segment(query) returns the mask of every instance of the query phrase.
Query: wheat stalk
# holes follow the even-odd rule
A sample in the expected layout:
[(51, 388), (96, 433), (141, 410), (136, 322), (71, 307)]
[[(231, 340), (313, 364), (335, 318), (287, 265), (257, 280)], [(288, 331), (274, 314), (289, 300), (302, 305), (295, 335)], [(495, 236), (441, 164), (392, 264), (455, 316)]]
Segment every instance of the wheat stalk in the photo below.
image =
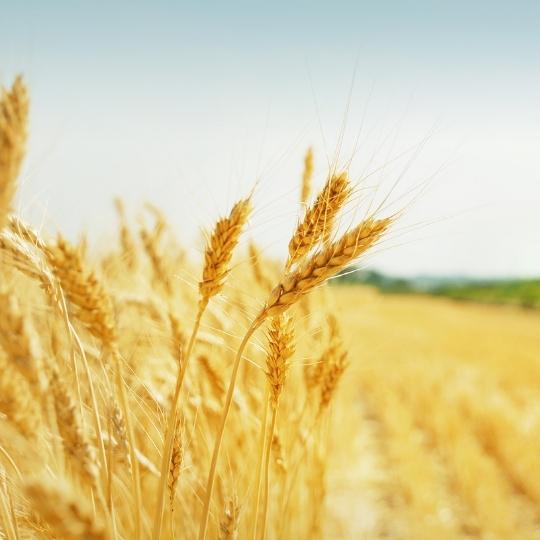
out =
[(182, 365), (178, 370), (176, 383), (166, 428), (161, 467), (161, 477), (159, 485), (153, 532), (153, 540), (159, 540), (161, 533), (163, 518), (164, 496), (167, 471), (171, 457), (175, 422), (176, 424), (178, 402), (192, 351), (199, 329), (202, 317), (211, 298), (220, 292), (230, 271), (230, 264), (234, 250), (238, 243), (242, 231), (248, 219), (252, 208), (250, 196), (241, 200), (234, 205), (228, 217), (218, 220), (210, 237), (205, 252), (205, 261), (202, 275), (202, 279), (199, 283), (199, 291), (200, 295), (197, 313)]
[(239, 367), (245, 347), (255, 332), (269, 316), (275, 316), (284, 312), (303, 296), (309, 293), (351, 263), (376, 243), (392, 222), (392, 218), (388, 218), (377, 220), (369, 218), (350, 231), (344, 234), (340, 239), (316, 252), (305, 264), (295, 271), (287, 275), (279, 285), (275, 287), (265, 305), (259, 313), (253, 320), (241, 342), (235, 358), (216, 440), (214, 446), (207, 483), (202, 516), (199, 531), (199, 540), (205, 540), (207, 532), (210, 504), (215, 478), (217, 464), (223, 439), (223, 435), (230, 410)]

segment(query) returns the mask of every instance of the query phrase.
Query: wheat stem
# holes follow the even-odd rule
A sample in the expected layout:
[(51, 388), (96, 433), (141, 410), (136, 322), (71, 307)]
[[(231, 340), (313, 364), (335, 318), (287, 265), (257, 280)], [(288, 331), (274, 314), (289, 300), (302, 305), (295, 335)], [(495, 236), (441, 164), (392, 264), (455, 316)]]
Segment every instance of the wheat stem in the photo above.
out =
[(160, 479), (158, 489), (156, 509), (154, 519), (154, 526), (152, 536), (153, 540), (160, 540), (163, 524), (164, 505), (170, 459), (171, 460), (175, 428), (177, 420), (177, 409), (180, 396), (184, 381), (187, 368), (200, 326), (201, 320), (208, 303), (201, 303), (199, 307), (190, 338), (183, 361), (179, 367), (176, 382), (175, 389), (167, 422), (163, 450), (161, 466)]
[(129, 446), (129, 451), (132, 470), (132, 484), (135, 500), (134, 508), (135, 520), (135, 539), (139, 540), (141, 536), (142, 521), (141, 517), (142, 507), (142, 498), (140, 482), (140, 475), (138, 459), (136, 453), (136, 446), (135, 435), (126, 393), (124, 380), (121, 372), (120, 355), (115, 347), (111, 352), (114, 360), (117, 380), (117, 385), (120, 397), (120, 402), (124, 415)]
[(265, 471), (264, 480), (265, 484), (263, 506), (263, 516), (262, 521), (263, 525), (262, 534), (262, 540), (266, 540), (267, 530), (267, 525), (269, 497), (269, 466), (273, 435), (274, 435), (278, 409), (276, 407), (272, 409), (272, 416), (268, 441), (266, 448), (265, 459)]
[(223, 440), (223, 436), (231, 405), (238, 372), (244, 350), (253, 334), (260, 326), (264, 321), (266, 317), (266, 313), (264, 310), (252, 323), (248, 329), (240, 345), (236, 355), (226, 396), (224, 407), (216, 440), (214, 444), (210, 469), (208, 476), (204, 499), (203, 510), (199, 532), (199, 540), (205, 540), (208, 526), (210, 504), (214, 486), (217, 464)]

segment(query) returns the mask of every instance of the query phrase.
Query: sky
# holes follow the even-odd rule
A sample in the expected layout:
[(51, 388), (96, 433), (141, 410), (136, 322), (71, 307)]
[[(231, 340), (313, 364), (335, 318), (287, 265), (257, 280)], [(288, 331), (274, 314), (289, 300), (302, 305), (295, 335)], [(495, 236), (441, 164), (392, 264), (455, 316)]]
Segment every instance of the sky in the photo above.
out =
[(248, 233), (270, 256), (283, 256), (301, 208), (298, 201), (303, 155), (309, 145), (315, 150), (315, 185), (322, 185), (332, 164), (348, 169), (350, 177), (359, 183), (354, 201), (341, 222), (345, 228), (376, 208), (383, 213), (402, 211), (392, 233), (364, 263), (400, 275), (540, 276), (540, 2), (355, 1), (311, 2), (154, 2), (0, 1), (0, 84), (9, 85), (16, 73), (23, 73), (31, 92), (31, 139), (16, 201), (22, 215), (52, 233), (59, 229), (73, 237), (88, 229), (97, 243), (109, 241), (111, 224), (115, 223), (112, 198), (121, 194), (136, 224), (145, 200), (163, 208), (184, 244), (200, 247), (201, 233), (256, 184), (254, 213)]

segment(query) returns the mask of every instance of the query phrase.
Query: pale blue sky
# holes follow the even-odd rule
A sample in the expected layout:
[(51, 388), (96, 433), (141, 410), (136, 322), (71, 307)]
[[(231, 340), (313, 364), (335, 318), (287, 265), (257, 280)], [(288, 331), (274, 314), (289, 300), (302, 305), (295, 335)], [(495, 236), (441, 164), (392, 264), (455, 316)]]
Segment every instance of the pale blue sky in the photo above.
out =
[[(369, 262), (394, 273), (434, 272), (495, 275), (540, 274), (540, 3), (536, 2), (91, 2), (0, 2), (0, 82), (8, 84), (16, 72), (23, 72), (32, 90), (32, 139), (17, 203), (28, 219), (75, 233), (85, 227), (104, 232), (113, 220), (111, 197), (121, 193), (134, 211), (146, 199), (163, 207), (187, 244), (196, 241), (198, 227), (211, 225), (215, 218), (260, 179), (252, 234), (269, 253), (282, 254), (297, 211), (297, 192), (303, 152), (310, 143), (315, 147), (319, 183), (327, 171), (327, 154), (332, 159), (346, 105), (350, 103), (341, 161), (351, 157), (359, 129), (361, 141), (351, 165), (351, 177), (361, 178), (427, 138), (420, 154), (409, 153), (363, 182), (369, 199), (380, 200), (403, 170), (407, 171), (390, 197), (395, 209), (407, 203), (407, 211), (392, 237)], [(415, 199), (419, 187), (430, 178), (429, 188)]]

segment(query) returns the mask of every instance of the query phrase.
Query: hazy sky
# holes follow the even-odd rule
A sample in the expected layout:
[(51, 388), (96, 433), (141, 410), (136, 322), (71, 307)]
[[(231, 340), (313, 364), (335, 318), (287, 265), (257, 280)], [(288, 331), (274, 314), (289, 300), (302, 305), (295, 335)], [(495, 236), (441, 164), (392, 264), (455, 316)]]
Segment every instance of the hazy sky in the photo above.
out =
[(342, 136), (341, 165), (350, 162), (350, 177), (362, 180), (356, 203), (344, 220), (359, 219), (370, 201), (374, 206), (388, 197), (389, 210), (406, 207), (405, 215), (369, 263), (395, 273), (449, 273), (495, 275), (540, 275), (540, 2), (436, 2), (167, 2), (0, 1), (0, 82), (8, 85), (16, 72), (24, 73), (32, 92), (31, 143), (17, 201), (25, 217), (54, 231), (58, 226), (73, 235), (85, 227), (103, 234), (114, 220), (111, 199), (121, 193), (134, 214), (147, 199), (164, 208), (185, 243), (196, 243), (200, 226), (208, 226), (258, 180), (251, 234), (271, 254), (282, 254), (295, 221), (303, 153), (312, 144), (316, 153), (317, 183), (322, 183)]

